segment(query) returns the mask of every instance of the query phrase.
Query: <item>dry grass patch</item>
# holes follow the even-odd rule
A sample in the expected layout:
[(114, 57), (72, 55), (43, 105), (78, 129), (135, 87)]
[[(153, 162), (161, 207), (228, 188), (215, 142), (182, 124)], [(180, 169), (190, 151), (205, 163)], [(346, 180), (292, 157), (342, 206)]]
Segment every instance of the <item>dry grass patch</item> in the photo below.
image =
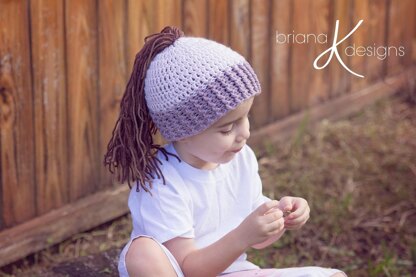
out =
[[(314, 130), (306, 132), (301, 128), (293, 142), (289, 141), (267, 147), (268, 151), (264, 153), (258, 153), (261, 175), (263, 180), (265, 194), (277, 199), (285, 195), (301, 196), (308, 200), (312, 210), (309, 222), (300, 231), (290, 231), (271, 247), (261, 251), (251, 250), (248, 257), (261, 266), (284, 267), (314, 265), (336, 267), (344, 270), (351, 276), (415, 276), (416, 272), (416, 201), (416, 107), (405, 100), (403, 96), (397, 96), (379, 102), (351, 118), (333, 123), (322, 121)], [(60, 244), (30, 256), (23, 260), (2, 269), (0, 276), (10, 273), (17, 275), (29, 269), (44, 267), (58, 262), (76, 257), (100, 252), (114, 247), (121, 248), (129, 238), (131, 228), (130, 217), (126, 216), (85, 233), (79, 234)]]

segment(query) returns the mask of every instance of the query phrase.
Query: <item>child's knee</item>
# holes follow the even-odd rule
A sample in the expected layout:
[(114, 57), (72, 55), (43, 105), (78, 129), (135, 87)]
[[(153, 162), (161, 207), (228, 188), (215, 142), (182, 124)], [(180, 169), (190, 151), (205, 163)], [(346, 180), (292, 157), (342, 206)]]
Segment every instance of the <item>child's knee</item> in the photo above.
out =
[(168, 258), (157, 242), (150, 238), (145, 237), (141, 237), (134, 240), (131, 244), (126, 255), (126, 266), (130, 277), (139, 276), (177, 276)]

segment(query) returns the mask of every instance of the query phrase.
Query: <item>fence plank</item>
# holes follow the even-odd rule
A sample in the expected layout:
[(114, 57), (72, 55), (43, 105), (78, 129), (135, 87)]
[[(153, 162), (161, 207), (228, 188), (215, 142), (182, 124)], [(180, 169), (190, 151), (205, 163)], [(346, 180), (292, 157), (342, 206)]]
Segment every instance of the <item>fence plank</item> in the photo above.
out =
[(0, 165), (0, 186), (0, 204), (0, 228), (8, 227), (27, 220), (35, 216), (36, 212), (35, 198), (34, 147), (32, 78), (30, 72), (30, 50), (28, 13), (28, 1), (0, 1), (0, 127), (0, 148), (1, 152)]
[(363, 88), (372, 83), (383, 78), (383, 65), (386, 60), (382, 60), (377, 56), (378, 54), (383, 55), (380, 51), (385, 45), (385, 28), (381, 28), (386, 20), (386, 8), (387, 1), (383, 0), (373, 0), (357, 1), (354, 2), (354, 11), (352, 19), (352, 28), (362, 19), (365, 20), (353, 35), (352, 46), (348, 49), (348, 53), (351, 55), (351, 69), (359, 74), (365, 75), (363, 79), (352, 75), (351, 90), (356, 91)]
[(229, 2), (227, 1), (208, 0), (208, 21), (209, 19), (208, 28), (208, 38), (229, 46)]
[(60, 242), (78, 233), (84, 232), (103, 223), (126, 214), (128, 211), (126, 200), (130, 189), (126, 186), (116, 188), (107, 190), (102, 190), (94, 194), (73, 202), (58, 209), (54, 209), (47, 213), (6, 230), (0, 232), (0, 267), (40, 250)]
[(156, 29), (156, 23), (154, 19), (156, 16), (156, 1), (139, 0), (141, 1), (133, 0), (128, 0), (127, 3), (127, 39), (127, 51), (128, 53), (127, 58), (128, 70), (127, 74), (129, 78), (134, 62), (135, 56), (140, 50), (144, 44), (144, 38), (149, 35), (156, 32), (161, 31)]
[(207, 32), (208, 28), (207, 23), (207, 10), (208, 4), (207, 0), (184, 0), (184, 11), (183, 18), (184, 22), (183, 28), (185, 35), (190, 36), (207, 37), (208, 33)]
[(243, 55), (246, 59), (250, 59), (250, 36), (249, 7), (249, 0), (236, 0), (230, 2), (231, 17), (230, 18), (230, 45), (232, 49)]
[[(310, 76), (313, 71), (312, 63), (311, 48), (315, 46), (313, 44), (292, 42), (291, 63), (291, 80), (290, 103), (290, 112), (293, 113), (299, 112), (303, 108), (307, 106), (307, 94), (310, 87)], [(293, 0), (293, 13), (292, 17), (294, 18), (292, 26), (294, 33), (304, 34), (312, 31), (310, 25), (308, 18), (309, 18), (309, 13), (311, 9), (310, 4), (311, 6), (310, 0)]]
[[(329, 74), (329, 67), (319, 70), (313, 69), (313, 62), (320, 54), (328, 48), (328, 44), (324, 44), (325, 40), (321, 34), (328, 34), (329, 30), (329, 25), (328, 21), (329, 15), (329, 0), (323, 0), (316, 1), (306, 0), (295, 0), (294, 5), (293, 16), (294, 20), (293, 25), (294, 35), (300, 34), (297, 40), (292, 44), (291, 69), (292, 78), (291, 81), (291, 112), (297, 112), (309, 106), (323, 102), (328, 98), (329, 92), (329, 83), (326, 76)], [(324, 56), (319, 62), (318, 65), (324, 64), (328, 56)], [(309, 16), (313, 14), (316, 16)]]
[(31, 2), (30, 8), (32, 32), (32, 72), (34, 88), (35, 130), (36, 158), (35, 162), (36, 170), (36, 184), (37, 214), (41, 215), (68, 202), (68, 194), (67, 157), (66, 101), (64, 35), (64, 1), (44, 0)]
[(411, 53), (411, 40), (412, 33), (411, 29), (414, 28), (414, 16), (410, 15), (412, 8), (412, 1), (403, 0), (405, 1), (390, 1), (389, 9), (388, 32), (387, 46), (399, 48), (397, 47), (403, 46), (405, 52), (404, 56), (396, 55), (396, 52), (391, 52), (387, 60), (387, 75), (392, 75), (396, 74), (400, 72), (404, 69), (404, 66), (410, 65), (411, 61), (410, 55)]
[(382, 53), (380, 51), (381, 47), (385, 47), (386, 39), (386, 35), (384, 25), (386, 21), (387, 0), (371, 0), (369, 4), (369, 17), (367, 21), (367, 25), (369, 23), (368, 46), (373, 47), (374, 52), (377, 54), (369, 56), (367, 62), (367, 68), (366, 77), (368, 82), (371, 83), (379, 80), (383, 78), (384, 71), (382, 66), (387, 62), (388, 56), (383, 59), (381, 59), (376, 55)]
[(359, 21), (359, 20), (363, 19), (364, 21), (351, 37), (352, 37), (352, 47), (347, 50), (351, 58), (351, 70), (366, 77), (362, 78), (352, 75), (351, 84), (351, 91), (357, 91), (365, 87), (368, 83), (368, 77), (367, 79), (369, 57), (362, 53), (362, 48), (370, 45), (369, 37), (370, 33), (370, 26), (369, 22), (370, 16), (370, 5), (369, 0), (354, 0), (353, 5), (353, 10), (351, 20), (351, 25), (353, 29)]
[(411, 0), (409, 0), (412, 4), (407, 12), (409, 13), (408, 17), (413, 19), (414, 20), (410, 22), (410, 26), (409, 26), (412, 31), (410, 35), (412, 37), (411, 42), (410, 49), (405, 49), (405, 55), (411, 60), (410, 64), (415, 64), (416, 62), (416, 2)]
[(288, 115), (290, 111), (289, 95), (290, 91), (290, 76), (289, 72), (290, 56), (290, 50), (291, 44), (279, 40), (279, 33), (287, 34), (292, 32), (291, 4), (291, 0), (273, 0), (272, 5), (272, 16), (271, 29), (272, 43), (270, 44), (271, 50), (271, 60), (270, 103), (271, 107), (270, 111), (271, 115), (271, 121), (274, 121)]
[(72, 201), (87, 195), (95, 191), (95, 186), (99, 177), (99, 168), (102, 158), (99, 154), (98, 150), (99, 146), (98, 131), (97, 61), (97, 13), (96, 1), (92, 0), (87, 1), (81, 0), (65, 2), (66, 33), (67, 65), (67, 89), (68, 95), (67, 100), (69, 119), (68, 117), (69, 160), (68, 167), (69, 165), (70, 200)]
[(156, 18), (156, 31), (158, 32), (162, 30), (165, 26), (172, 25), (177, 27), (182, 28), (182, 0), (157, 0), (157, 4), (156, 11), (157, 11)]
[(270, 81), (269, 77), (270, 63), (270, 53), (271, 47), (274, 43), (273, 39), (270, 35), (270, 24), (271, 20), (270, 5), (270, 1), (262, 1), (256, 2), (252, 1), (250, 7), (251, 16), (252, 20), (251, 24), (251, 53), (250, 55), (251, 63), (260, 81), (262, 93), (256, 98), (253, 104), (252, 111), (253, 117), (251, 121), (254, 129), (266, 124), (270, 121), (269, 115), (270, 103), (269, 85)]
[[(310, 83), (307, 94), (308, 94), (308, 101), (307, 106), (312, 106), (327, 101), (330, 94), (329, 90), (330, 84), (328, 76), (331, 74), (329, 66), (319, 71), (312, 67), (311, 70)], [(311, 29), (311, 32), (317, 35), (322, 33), (326, 34), (330, 33), (330, 25), (329, 21), (331, 9), (330, 8), (330, 0), (314, 0), (311, 4), (311, 9), (309, 12), (316, 16), (309, 16)], [(313, 65), (314, 60), (323, 52), (328, 49), (331, 44), (329, 41), (327, 44), (320, 43), (319, 40), (314, 45), (312, 52), (313, 54), (309, 64)], [(330, 62), (336, 62), (334, 60)]]
[(124, 1), (110, 0), (103, 0), (98, 2), (98, 27), (99, 33), (98, 40), (99, 62), (99, 101), (100, 105), (99, 120), (99, 138), (100, 142), (99, 157), (100, 180), (98, 183), (102, 185), (107, 184), (111, 184), (111, 173), (102, 166), (101, 166), (104, 154), (106, 153), (107, 145), (111, 137), (113, 129), (119, 114), (119, 104), (124, 92), (127, 76), (126, 59), (127, 51), (127, 38), (124, 31), (126, 20), (126, 6)]
[[(332, 45), (335, 29), (336, 20), (339, 20), (338, 41), (346, 36), (351, 30), (350, 11), (352, 7), (350, 0), (330, 1), (332, 11), (330, 18), (330, 26), (328, 40), (328, 44)], [(335, 98), (347, 93), (350, 89), (350, 84), (352, 76), (341, 64), (334, 56), (332, 61), (328, 66), (330, 73), (330, 78), (331, 82), (330, 87), (330, 98)], [(347, 67), (350, 67), (350, 57), (345, 54), (345, 50), (347, 46), (351, 45), (352, 38), (350, 37), (338, 46), (340, 58)]]

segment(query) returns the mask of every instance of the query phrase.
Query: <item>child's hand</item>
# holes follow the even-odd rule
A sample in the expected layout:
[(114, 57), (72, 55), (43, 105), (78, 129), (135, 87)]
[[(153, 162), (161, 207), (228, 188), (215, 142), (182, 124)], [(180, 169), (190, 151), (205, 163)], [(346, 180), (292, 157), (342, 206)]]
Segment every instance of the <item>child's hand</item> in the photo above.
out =
[(293, 230), (301, 228), (306, 222), (310, 216), (310, 209), (308, 204), (306, 200), (302, 198), (286, 196), (282, 198), (279, 202), (279, 207), (283, 212), (285, 216), (284, 221), (284, 228), (286, 229)]
[(275, 200), (266, 202), (260, 206), (249, 215), (245, 219), (236, 229), (240, 239), (245, 242), (245, 244), (247, 247), (263, 242), (270, 237), (277, 234), (283, 230), (284, 226), (283, 214), (281, 210), (277, 209), (270, 211), (273, 208), (278, 206), (279, 202)]

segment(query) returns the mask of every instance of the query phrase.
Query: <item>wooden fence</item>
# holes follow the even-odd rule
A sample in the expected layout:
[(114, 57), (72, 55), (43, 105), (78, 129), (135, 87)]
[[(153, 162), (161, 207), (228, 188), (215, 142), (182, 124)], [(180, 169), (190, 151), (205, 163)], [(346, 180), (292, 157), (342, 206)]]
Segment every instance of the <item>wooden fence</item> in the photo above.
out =
[[(275, 122), (289, 117), (310, 108), (331, 105), (331, 101), (383, 82), (388, 78), (405, 74), (414, 62), (416, 30), (416, 3), (411, 0), (208, 0), (32, 0), (0, 0), (0, 201), (0, 266), (76, 233), (126, 213), (125, 197), (127, 190), (115, 184), (102, 165), (103, 155), (118, 113), (119, 104), (136, 54), (141, 47), (145, 36), (159, 31), (166, 25), (180, 26), (187, 35), (208, 37), (228, 45), (246, 57), (251, 62), (259, 77), (264, 92), (256, 99), (252, 113), (252, 127), (260, 132)], [(339, 36), (343, 37), (363, 18), (363, 24), (340, 47), (355, 46), (376, 47), (380, 46), (403, 47), (405, 55), (391, 54), (384, 60), (369, 53), (340, 56), (347, 66), (366, 77), (359, 78), (346, 71), (334, 57), (326, 68), (318, 71), (312, 67), (314, 59), (332, 44), (336, 19), (340, 22)], [(289, 38), (289, 34), (327, 34), (327, 43), (312, 42), (302, 43), (302, 36), (296, 42), (277, 43), (276, 32)], [(115, 194), (124, 201), (114, 203)], [(31, 242), (15, 245), (20, 239)]]

